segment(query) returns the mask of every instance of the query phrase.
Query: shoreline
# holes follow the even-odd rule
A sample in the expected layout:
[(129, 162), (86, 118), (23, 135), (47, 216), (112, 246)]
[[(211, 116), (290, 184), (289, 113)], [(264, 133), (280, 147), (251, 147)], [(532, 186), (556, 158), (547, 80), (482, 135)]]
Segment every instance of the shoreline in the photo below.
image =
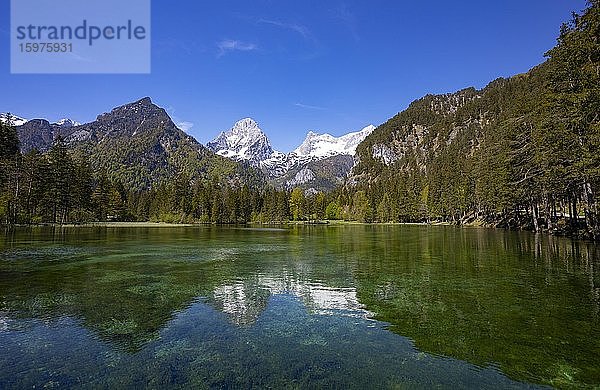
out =
[(282, 227), (282, 226), (291, 228), (295, 227), (328, 226), (334, 227), (347, 226), (411, 226), (450, 227), (473, 229), (486, 229), (509, 232), (525, 232), (542, 235), (550, 237), (557, 237), (566, 238), (578, 241), (598, 242), (587, 237), (575, 236), (560, 234), (555, 234), (546, 231), (542, 232), (536, 232), (525, 229), (510, 229), (488, 225), (480, 221), (475, 221), (463, 224), (458, 224), (437, 221), (429, 222), (394, 222), (376, 223), (352, 221), (332, 220), (316, 220), (318, 221), (254, 222), (224, 224), (200, 222), (196, 223), (139, 222), (90, 222), (78, 224), (22, 224), (10, 225), (0, 224), (3, 229), (20, 228), (42, 228), (46, 227), (59, 228), (180, 228), (199, 227), (218, 226), (227, 227), (244, 226), (258, 228), (262, 227), (266, 228), (275, 226)]
[(16, 227), (20, 228), (27, 227), (50, 227), (73, 228), (100, 227), (108, 227), (112, 228), (127, 227), (161, 227), (159, 228), (168, 227), (188, 227), (206, 225), (206, 224), (173, 223), (155, 222), (87, 222), (89, 223), (73, 224), (74, 223), (66, 224), (27, 224), (5, 225), (1, 225), (4, 227)]

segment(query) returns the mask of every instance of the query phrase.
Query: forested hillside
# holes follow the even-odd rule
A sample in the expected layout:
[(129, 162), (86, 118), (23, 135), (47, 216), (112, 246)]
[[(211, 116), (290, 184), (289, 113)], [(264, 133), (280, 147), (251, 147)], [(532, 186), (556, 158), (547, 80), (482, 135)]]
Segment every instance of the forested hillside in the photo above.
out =
[(498, 226), (531, 228), (537, 230), (578, 232), (599, 238), (597, 198), (600, 182), (600, 15), (599, 1), (592, 1), (587, 10), (562, 27), (557, 46), (548, 52), (546, 62), (526, 73), (507, 79), (497, 79), (480, 91), (470, 88), (451, 94), (425, 97), (414, 102), (407, 109), (377, 128), (358, 148), (359, 163), (354, 172), (353, 182), (342, 191), (342, 205), (356, 208), (355, 201), (366, 202), (364, 219), (368, 221), (440, 221), (466, 222), (478, 219)]
[(230, 177), (215, 174), (201, 178), (193, 178), (184, 172), (179, 172), (167, 180), (156, 182), (153, 186), (140, 190), (119, 180), (120, 176), (92, 169), (89, 160), (76, 150), (70, 149), (62, 138), (58, 138), (48, 152), (43, 154), (35, 150), (22, 155), (18, 147), (18, 139), (14, 128), (0, 123), (0, 208), (1, 224), (59, 223), (80, 223), (94, 221), (139, 221), (240, 223), (252, 221), (286, 221), (289, 213), (287, 193), (263, 188), (244, 181), (232, 182)]
[[(231, 222), (246, 222), (252, 218), (260, 219), (263, 206), (254, 202), (257, 197), (270, 203), (269, 194), (262, 190), (263, 180), (259, 173), (245, 164), (238, 163), (214, 154), (175, 126), (165, 110), (153, 104), (148, 97), (119, 107), (99, 116), (94, 122), (65, 129), (42, 120), (32, 120), (17, 128), (0, 122), (0, 165), (0, 215), (2, 223), (77, 223), (91, 221), (108, 221)], [(284, 220), (285, 216), (272, 212), (274, 220)]]

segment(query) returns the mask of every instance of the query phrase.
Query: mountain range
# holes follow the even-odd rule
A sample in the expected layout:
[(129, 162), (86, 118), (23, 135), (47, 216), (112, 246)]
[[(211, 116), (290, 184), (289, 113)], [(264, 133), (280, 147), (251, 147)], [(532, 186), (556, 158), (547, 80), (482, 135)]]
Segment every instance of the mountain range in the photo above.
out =
[(212, 141), (208, 143), (207, 147), (217, 154), (234, 160), (247, 162), (252, 166), (261, 170), (266, 177), (277, 186), (287, 189), (299, 187), (309, 192), (314, 192), (330, 190), (343, 182), (354, 165), (354, 156), (358, 145), (376, 128), (371, 125), (359, 131), (336, 137), (329, 134), (319, 134), (309, 131), (303, 143), (290, 153), (284, 153), (273, 149), (268, 137), (260, 128), (256, 121), (251, 118), (245, 118), (235, 123), (230, 130), (223, 132)]
[[(21, 117), (6, 113), (0, 113), (0, 122), (7, 124), (10, 120), (10, 124), (14, 126), (20, 126), (24, 124), (30, 120)], [(63, 118), (51, 124), (57, 126), (66, 128), (81, 125), (81, 123), (69, 118)]]
[[(525, 73), (497, 79), (481, 89), (467, 88), (454, 93), (423, 96), (374, 130), (373, 126), (340, 137), (309, 132), (303, 143), (289, 153), (274, 150), (266, 134), (252, 118), (245, 118), (204, 146), (176, 126), (166, 112), (146, 98), (116, 108), (81, 126), (70, 119), (52, 123), (42, 119), (10, 118), (17, 129), (21, 150), (48, 150), (57, 137), (62, 139), (74, 158), (86, 156), (96, 177), (104, 172), (136, 194), (120, 192), (123, 203), (140, 195), (130, 208), (149, 203), (137, 200), (148, 194), (159, 205), (171, 198), (172, 205), (139, 214), (142, 219), (152, 216), (218, 222), (338, 219), (366, 222), (409, 222), (442, 221), (460, 224), (472, 222), (600, 239), (599, 195), (600, 189), (600, 75), (598, 34), (599, 4), (591, 1), (585, 12), (562, 26), (557, 45), (544, 54), (548, 60)], [(12, 180), (2, 195), (18, 204), (21, 173), (43, 178), (54, 157), (54, 176), (63, 175), (70, 156), (61, 148), (46, 156), (26, 155), (24, 160), (39, 163), (38, 170), (27, 170), (25, 165), (15, 167), (19, 174), (5, 176)], [(56, 213), (36, 212), (28, 201), (20, 208), (4, 206), (6, 222), (31, 221), (32, 214), (57, 223)], [(57, 210), (51, 203), (55, 183), (43, 183), (45, 209)], [(305, 193), (257, 190), (267, 181), (286, 190), (300, 186)], [(12, 156), (16, 150), (15, 133), (7, 132), (4, 156)], [(64, 196), (61, 221), (69, 219), (69, 197)], [(191, 192), (196, 194), (192, 202), (181, 202)], [(87, 170), (80, 160), (69, 164)], [(305, 196), (323, 190), (319, 196)], [(172, 186), (156, 186), (164, 181)]]
[[(236, 122), (230, 130), (223, 132), (205, 147), (189, 135), (178, 129), (165, 110), (153, 104), (150, 98), (144, 98), (138, 101), (114, 108), (111, 112), (99, 115), (95, 121), (83, 124), (67, 118), (51, 123), (45, 119), (27, 119), (15, 116), (10, 116), (10, 121), (16, 127), (22, 152), (26, 153), (34, 149), (43, 152), (48, 151), (59, 136), (63, 138), (67, 146), (75, 152), (89, 156), (91, 168), (105, 172), (136, 190), (148, 188), (155, 183), (181, 173), (191, 177), (205, 177), (222, 170), (218, 175), (254, 177), (253, 181), (260, 180), (253, 168), (278, 188), (291, 189), (298, 186), (308, 192), (329, 191), (344, 181), (355, 164), (354, 157), (357, 146), (376, 128), (371, 125), (361, 130), (338, 137), (309, 131), (304, 141), (294, 151), (287, 153), (274, 150), (267, 135), (262, 131), (254, 119), (245, 118)], [(0, 114), (0, 120), (8, 122), (8, 114)]]
[(241, 164), (214, 154), (191, 136), (178, 129), (165, 110), (156, 105), (147, 97), (134, 102), (120, 106), (98, 116), (96, 120), (82, 125), (68, 118), (51, 124), (45, 119), (25, 120), (21, 118), (16, 127), (20, 142), (20, 149), (25, 153), (34, 149), (44, 152), (50, 149), (58, 136), (62, 137), (67, 147), (77, 156), (87, 156), (91, 168), (96, 172), (103, 172), (113, 179), (122, 183), (129, 189), (134, 191), (148, 189), (163, 181), (171, 180), (178, 175), (184, 175), (192, 180), (216, 178), (231, 182), (260, 182), (259, 175)]
[(52, 145), (54, 140), (59, 136), (66, 137), (71, 133), (73, 128), (82, 124), (71, 119), (65, 118), (53, 123), (51, 123), (45, 119), (34, 119), (30, 120), (17, 116), (2, 113), (0, 116), (0, 122), (5, 123), (9, 122), (17, 128), (22, 151), (27, 152), (34, 148), (42, 152), (47, 151)]
[(7, 124), (9, 121), (11, 125), (16, 126), (20, 126), (27, 122), (29, 120), (14, 115), (10, 115), (7, 113), (0, 113), (0, 122)]

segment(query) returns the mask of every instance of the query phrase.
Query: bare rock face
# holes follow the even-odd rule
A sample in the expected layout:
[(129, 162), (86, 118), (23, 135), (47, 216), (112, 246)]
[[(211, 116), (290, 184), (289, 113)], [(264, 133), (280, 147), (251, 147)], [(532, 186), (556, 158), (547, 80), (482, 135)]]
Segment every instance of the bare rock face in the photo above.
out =
[(54, 141), (58, 136), (67, 137), (72, 133), (71, 129), (76, 126), (80, 126), (80, 123), (68, 118), (64, 118), (54, 123), (50, 123), (47, 119), (33, 119), (29, 120), (21, 117), (6, 113), (0, 114), (0, 122), (11, 125), (15, 127), (19, 136), (21, 151), (25, 153), (33, 149), (43, 152), (49, 149), (52, 145)]

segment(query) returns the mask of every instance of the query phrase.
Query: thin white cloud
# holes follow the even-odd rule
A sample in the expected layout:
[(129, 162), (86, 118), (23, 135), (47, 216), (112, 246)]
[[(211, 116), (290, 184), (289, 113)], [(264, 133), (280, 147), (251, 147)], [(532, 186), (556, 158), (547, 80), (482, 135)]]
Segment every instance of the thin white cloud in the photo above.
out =
[(232, 51), (252, 51), (258, 49), (258, 45), (251, 43), (241, 41), (237, 40), (225, 39), (218, 42), (217, 46), (219, 50), (217, 56), (220, 57)]
[(326, 108), (324, 107), (317, 106), (304, 104), (302, 103), (295, 103), (294, 106), (306, 109), (315, 110), (326, 110)]
[(314, 37), (310, 31), (307, 27), (300, 24), (294, 23), (289, 23), (276, 20), (260, 19), (259, 18), (258, 23), (266, 24), (290, 30), (295, 32), (299, 34), (306, 39), (314, 41)]
[(321, 51), (321, 44), (309, 28), (301, 24), (293, 22), (288, 22), (276, 19), (270, 19), (260, 18), (255, 21), (256, 24), (260, 24), (289, 31), (301, 37), (306, 43), (305, 51), (308, 50), (307, 52), (298, 52), (297, 55), (300, 55), (296, 58), (305, 61), (312, 60), (320, 55)]
[(68, 55), (71, 58), (77, 61), (82, 62), (95, 62), (95, 61), (87, 57), (84, 57), (74, 52), (69, 52)]
[(177, 127), (183, 131), (186, 132), (191, 129), (194, 125), (194, 123), (186, 121), (181, 121), (176, 124)]

